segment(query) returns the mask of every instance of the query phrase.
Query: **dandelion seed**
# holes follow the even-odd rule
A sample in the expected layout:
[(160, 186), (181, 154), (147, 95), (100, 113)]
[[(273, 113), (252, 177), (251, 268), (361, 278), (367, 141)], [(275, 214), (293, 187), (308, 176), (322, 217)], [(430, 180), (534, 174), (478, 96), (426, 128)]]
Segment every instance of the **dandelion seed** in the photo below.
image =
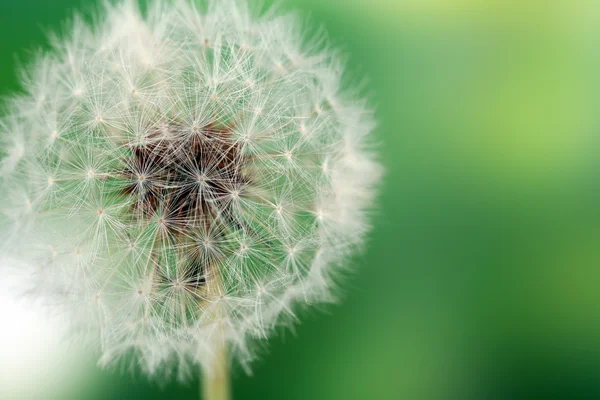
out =
[[(209, 0), (206, 8), (188, 0), (152, 0), (147, 12), (141, 13), (133, 0), (106, 3), (104, 14), (92, 29), (78, 22), (54, 49), (32, 64), (25, 100), (9, 99), (10, 115), (0, 119), (0, 192), (17, 194), (0, 199), (0, 215), (14, 215), (15, 223), (0, 227), (3, 253), (33, 266), (28, 282), (43, 300), (68, 314), (75, 334), (83, 332), (98, 351), (101, 365), (112, 365), (129, 356), (151, 376), (168, 376), (175, 371), (184, 380), (193, 366), (200, 366), (208, 377), (220, 373), (224, 357), (247, 364), (257, 356), (252, 342), (267, 337), (274, 327), (297, 322), (296, 307), (333, 300), (338, 274), (353, 251), (363, 243), (381, 170), (368, 140), (375, 125), (371, 111), (352, 89), (343, 87), (336, 56), (319, 36), (306, 44), (293, 18), (275, 12), (253, 13), (244, 0)], [(30, 251), (32, 242), (44, 251)]]

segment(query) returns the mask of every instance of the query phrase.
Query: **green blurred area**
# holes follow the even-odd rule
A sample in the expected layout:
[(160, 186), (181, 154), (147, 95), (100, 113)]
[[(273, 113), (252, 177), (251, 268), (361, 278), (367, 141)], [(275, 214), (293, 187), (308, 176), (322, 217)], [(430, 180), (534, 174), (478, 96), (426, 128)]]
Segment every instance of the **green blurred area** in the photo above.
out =
[[(252, 377), (236, 370), (234, 390), (237, 399), (465, 399), (600, 398), (600, 160), (599, 154), (600, 52), (600, 5), (590, 1), (346, 0), (282, 0), (282, 7), (308, 13), (314, 25), (324, 24), (332, 40), (349, 54), (349, 68), (358, 77), (367, 75), (380, 126), (376, 133), (386, 174), (367, 251), (354, 259), (343, 304), (304, 315), (294, 334), (284, 331), (270, 342), (261, 360), (255, 363)], [(18, 88), (14, 54), (27, 62), (30, 49), (46, 42), (43, 29), (57, 30), (74, 9), (91, 10), (91, 4), (73, 0), (21, 0), (0, 3), (0, 93), (6, 95)], [(185, 386), (174, 383), (162, 387), (127, 372), (98, 370), (91, 359), (86, 368), (73, 373), (73, 383), (46, 395), (56, 399), (199, 398), (197, 381)]]

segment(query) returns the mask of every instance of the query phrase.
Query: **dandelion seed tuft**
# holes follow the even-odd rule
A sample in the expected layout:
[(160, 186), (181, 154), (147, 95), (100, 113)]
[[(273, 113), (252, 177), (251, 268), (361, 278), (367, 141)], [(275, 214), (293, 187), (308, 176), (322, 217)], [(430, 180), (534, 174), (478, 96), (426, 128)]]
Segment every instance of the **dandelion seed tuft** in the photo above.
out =
[(188, 0), (154, 1), (143, 14), (132, 0), (107, 5), (93, 27), (76, 18), (69, 31), (53, 40), (53, 50), (40, 55), (23, 77), (23, 93), (6, 100), (6, 115), (0, 118), (0, 234), (4, 256), (23, 261), (31, 270), (24, 285), (37, 284), (30, 292), (69, 315), (75, 332), (85, 332), (85, 339), (98, 346), (101, 365), (111, 365), (134, 354), (136, 362), (150, 375), (175, 373), (184, 380), (192, 366), (210, 367), (217, 343), (226, 343), (232, 358), (247, 366), (256, 355), (250, 343), (267, 336), (277, 325), (293, 323), (298, 306), (336, 300), (337, 274), (346, 269), (348, 257), (363, 244), (381, 170), (369, 142), (375, 123), (366, 102), (342, 81), (339, 54), (325, 45), (321, 37), (306, 40), (295, 15), (282, 15), (274, 9), (254, 13), (243, 0), (210, 1), (202, 7)]

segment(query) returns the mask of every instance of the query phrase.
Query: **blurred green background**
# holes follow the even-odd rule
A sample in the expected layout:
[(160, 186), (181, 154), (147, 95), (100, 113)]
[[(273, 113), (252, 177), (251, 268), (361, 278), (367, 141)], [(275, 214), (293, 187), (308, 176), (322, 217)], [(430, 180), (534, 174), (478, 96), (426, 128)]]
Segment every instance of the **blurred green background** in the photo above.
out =
[[(332, 40), (349, 54), (349, 68), (358, 77), (367, 75), (380, 123), (377, 136), (386, 173), (367, 251), (353, 261), (356, 272), (349, 279), (343, 304), (306, 314), (294, 334), (285, 331), (269, 342), (268, 350), (254, 366), (252, 378), (237, 369), (234, 380), (235, 399), (559, 399), (600, 398), (600, 124), (600, 5), (595, 1), (358, 0), (281, 0), (282, 7), (307, 13), (315, 25), (325, 25)], [(98, 370), (92, 357), (75, 357), (59, 363), (53, 355), (52, 368), (43, 369), (42, 377), (27, 378), (42, 367), (37, 362), (18, 374), (2, 364), (4, 380), (19, 381), (18, 389), (0, 389), (1, 399), (198, 399), (198, 383), (158, 385), (137, 374)], [(18, 90), (15, 56), (26, 63), (33, 49), (46, 43), (45, 30), (56, 31), (74, 9), (92, 10), (93, 4), (79, 0), (0, 0), (0, 95)]]

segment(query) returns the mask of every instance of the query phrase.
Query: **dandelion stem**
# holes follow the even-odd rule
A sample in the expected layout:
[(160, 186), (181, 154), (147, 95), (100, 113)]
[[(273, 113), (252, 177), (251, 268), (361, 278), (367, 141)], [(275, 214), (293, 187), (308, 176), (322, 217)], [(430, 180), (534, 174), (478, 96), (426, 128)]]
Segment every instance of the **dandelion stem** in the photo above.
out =
[(202, 382), (203, 400), (230, 400), (231, 396), (230, 387), (230, 380), (226, 346), (224, 344), (214, 353), (213, 365), (209, 373), (204, 373), (202, 377)]
[[(231, 396), (230, 389), (230, 373), (228, 361), (227, 346), (222, 334), (216, 336), (213, 340), (213, 352), (211, 364), (205, 371), (202, 378), (203, 400), (230, 400)], [(207, 288), (209, 296), (215, 303), (215, 313), (214, 317), (219, 331), (223, 330), (222, 324), (227, 312), (219, 300), (224, 295), (222, 278), (216, 265), (212, 264), (209, 268), (209, 278)]]

